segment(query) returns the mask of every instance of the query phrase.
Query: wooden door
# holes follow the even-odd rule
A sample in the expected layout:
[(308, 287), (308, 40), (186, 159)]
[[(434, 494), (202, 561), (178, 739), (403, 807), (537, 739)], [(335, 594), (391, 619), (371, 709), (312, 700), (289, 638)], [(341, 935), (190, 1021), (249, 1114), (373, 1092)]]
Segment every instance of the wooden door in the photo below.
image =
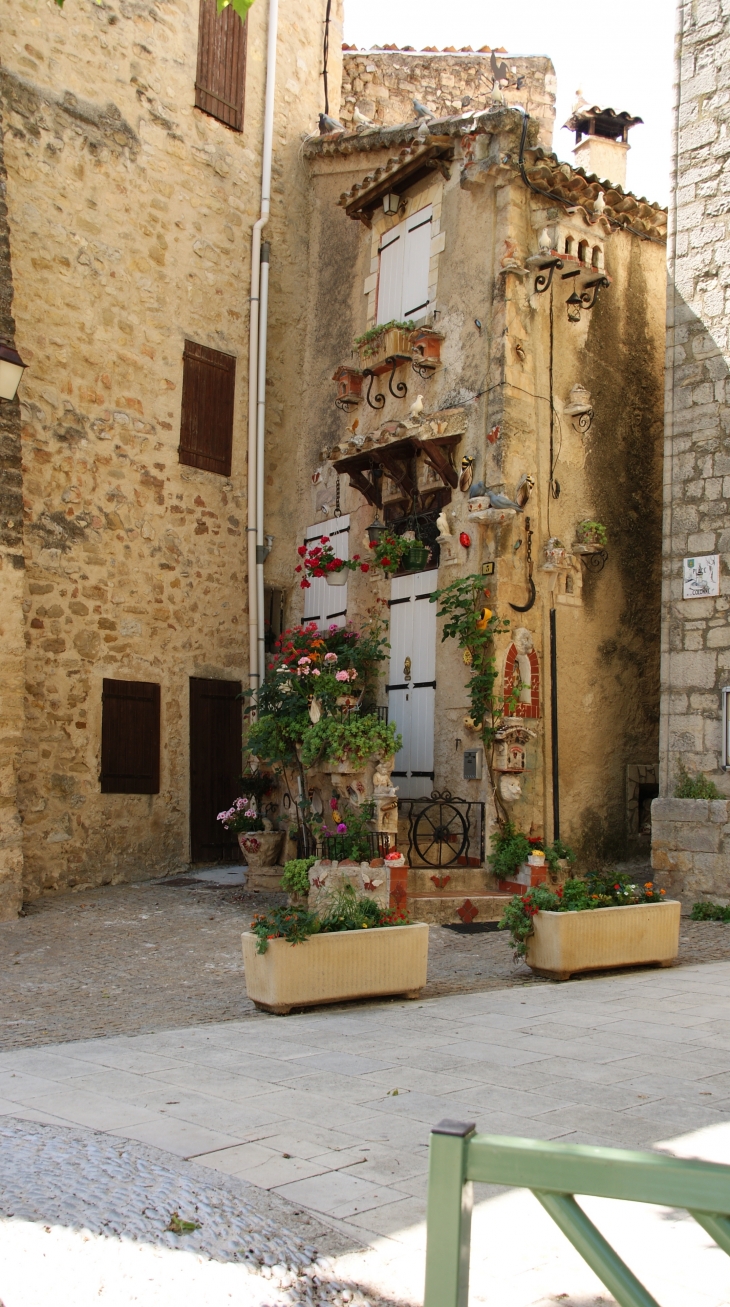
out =
[(434, 571), (393, 578), (391, 586), (390, 613), (390, 637), (391, 651), (388, 689), (389, 717), (403, 738), (403, 747), (396, 756), (393, 777), (401, 798), (416, 798), (430, 794), (434, 781), (434, 742), (436, 605), (429, 602), (436, 578)]
[(241, 794), (242, 753), (242, 719), (241, 682), (200, 678), (190, 678), (190, 816), (191, 862), (237, 861), (240, 857), (236, 836), (228, 833), (216, 819), (219, 812), (230, 807), (235, 798)]

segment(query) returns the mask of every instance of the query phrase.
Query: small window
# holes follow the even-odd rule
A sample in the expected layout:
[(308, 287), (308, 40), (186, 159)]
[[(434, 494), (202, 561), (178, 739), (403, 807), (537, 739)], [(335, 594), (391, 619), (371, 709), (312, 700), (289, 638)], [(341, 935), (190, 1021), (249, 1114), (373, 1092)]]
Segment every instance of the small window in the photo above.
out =
[(569, 236), (565, 240), (565, 251), (564, 251), (567, 256), (572, 256), (574, 248), (574, 242), (573, 238)]
[(101, 793), (154, 794), (159, 793), (160, 723), (160, 685), (155, 683), (116, 680), (104, 678), (103, 682), (102, 705), (101, 772)]
[(603, 253), (600, 246), (594, 246), (592, 252), (592, 268), (599, 270), (603, 268)]
[(429, 309), (429, 286), (432, 207), (427, 206), (385, 233), (381, 241), (377, 317), (378, 323), (423, 318)]
[(200, 0), (197, 67), (195, 87), (195, 106), (238, 132), (242, 130), (243, 120), (247, 28), (231, 4), (218, 13), (216, 0)]
[(588, 256), (588, 242), (584, 240), (578, 243), (578, 259), (583, 263), (587, 262)]
[(179, 454), (179, 462), (226, 476), (230, 476), (233, 428), (236, 358), (190, 341), (186, 341), (183, 358), (183, 377), (181, 423)]

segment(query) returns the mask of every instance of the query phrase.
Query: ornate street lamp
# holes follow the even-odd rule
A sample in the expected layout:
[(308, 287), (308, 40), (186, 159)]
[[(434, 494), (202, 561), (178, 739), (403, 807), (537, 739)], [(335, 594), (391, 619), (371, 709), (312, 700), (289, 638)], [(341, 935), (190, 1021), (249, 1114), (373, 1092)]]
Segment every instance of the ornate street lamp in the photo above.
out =
[(26, 366), (15, 349), (6, 343), (0, 341), (0, 398), (10, 401), (14, 400), (24, 370)]

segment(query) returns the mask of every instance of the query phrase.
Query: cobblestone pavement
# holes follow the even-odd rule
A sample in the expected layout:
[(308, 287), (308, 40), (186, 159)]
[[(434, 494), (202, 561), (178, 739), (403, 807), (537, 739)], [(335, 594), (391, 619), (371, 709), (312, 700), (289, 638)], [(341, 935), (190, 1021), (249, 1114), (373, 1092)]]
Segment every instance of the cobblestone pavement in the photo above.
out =
[[(514, 986), (482, 992), (271, 1016), (0, 1052), (0, 1129), (8, 1132), (0, 1169), (16, 1215), (0, 1222), (0, 1299), (9, 1307), (78, 1307), (135, 1302), (142, 1307), (218, 1307), (233, 1298), (245, 1307), (278, 1306), (277, 1292), (310, 1307), (352, 1294), (358, 1284), (369, 1302), (422, 1303), (428, 1130), (442, 1117), (475, 1122), (480, 1131), (575, 1143), (652, 1148), (730, 1163), (730, 962), (662, 970), (639, 970), (557, 985)], [(473, 1230), (471, 1307), (596, 1307), (613, 1301), (529, 1193), (478, 1186)], [(584, 1198), (585, 1209), (663, 1307), (728, 1307), (730, 1263), (685, 1213)], [(270, 1292), (230, 1259), (239, 1227), (252, 1230), (255, 1256), (263, 1227), (278, 1229), (271, 1255), (284, 1270), (282, 1246), (297, 1252), (321, 1246), (330, 1260), (308, 1294), (301, 1273), (287, 1288), (272, 1281)], [(198, 1205), (211, 1246), (172, 1251), (163, 1241), (168, 1208), (187, 1219)], [(46, 1126), (52, 1147), (25, 1146), (18, 1120)], [(323, 1246), (311, 1229), (316, 1222), (346, 1241)], [(189, 1170), (190, 1162), (208, 1169), (211, 1198)], [(256, 1204), (247, 1190), (227, 1189), (226, 1176), (259, 1190)], [(101, 1158), (101, 1182), (88, 1171)]]
[[(261, 904), (285, 900), (279, 896), (247, 893), (241, 886), (220, 886), (210, 881), (179, 878), (171, 881), (111, 887), (35, 901), (19, 921), (0, 925), (0, 1049), (111, 1035), (134, 1033), (261, 1016), (246, 998), (239, 936)], [(525, 965), (514, 966), (506, 936), (501, 932), (463, 934), (439, 926), (430, 930), (429, 981), (423, 997), (547, 983), (533, 977)], [(681, 929), (680, 964), (730, 959), (730, 925), (684, 921)]]
[[(218, 1307), (231, 1298), (242, 1307), (282, 1307), (286, 1304), (328, 1303), (375, 1304), (375, 1298), (364, 1299), (356, 1284), (336, 1280), (328, 1254), (345, 1252), (350, 1242), (307, 1213), (234, 1177), (212, 1176), (209, 1170), (145, 1145), (90, 1131), (41, 1124), (0, 1116), (0, 1288), (8, 1307), (17, 1301), (74, 1307), (103, 1298), (104, 1303), (154, 1302), (154, 1307)], [(66, 1260), (75, 1263), (72, 1276), (59, 1275)], [(193, 1228), (173, 1228), (176, 1218)], [(287, 1220), (297, 1226), (297, 1235), (287, 1228)]]

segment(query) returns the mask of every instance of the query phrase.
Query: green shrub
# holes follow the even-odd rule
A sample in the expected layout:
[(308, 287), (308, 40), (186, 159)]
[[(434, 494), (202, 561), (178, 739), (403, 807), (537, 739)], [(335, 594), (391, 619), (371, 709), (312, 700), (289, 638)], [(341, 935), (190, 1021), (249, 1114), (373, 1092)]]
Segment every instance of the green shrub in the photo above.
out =
[(310, 868), (316, 861), (315, 857), (289, 860), (284, 866), (283, 874), (281, 882), (282, 889), (292, 894), (307, 895), (309, 891), (309, 881), (308, 872)]
[(321, 932), (326, 933), (409, 924), (410, 919), (406, 913), (383, 906), (373, 899), (357, 895), (352, 887), (348, 886), (330, 897), (323, 917), (313, 913), (302, 907), (276, 907), (266, 914), (256, 914), (251, 924), (251, 931), (258, 936), (257, 953), (267, 953), (269, 939), (281, 938), (293, 945), (304, 942), (312, 935)]
[(719, 904), (706, 902), (698, 902), (694, 904), (690, 915), (692, 920), (699, 921), (716, 921), (730, 923), (730, 906), (723, 906)]
[(371, 756), (391, 757), (398, 752), (402, 744), (402, 738), (397, 734), (395, 723), (383, 724), (376, 714), (352, 714), (344, 720), (325, 716), (305, 733), (302, 745), (302, 762), (305, 768), (309, 768), (321, 757), (330, 761), (338, 762), (348, 757), (358, 764), (364, 765)]
[(701, 771), (696, 777), (689, 774), (681, 760), (677, 761), (677, 779), (675, 784), (674, 797), (679, 798), (713, 800), (722, 798), (722, 796), (714, 783), (706, 778)]

